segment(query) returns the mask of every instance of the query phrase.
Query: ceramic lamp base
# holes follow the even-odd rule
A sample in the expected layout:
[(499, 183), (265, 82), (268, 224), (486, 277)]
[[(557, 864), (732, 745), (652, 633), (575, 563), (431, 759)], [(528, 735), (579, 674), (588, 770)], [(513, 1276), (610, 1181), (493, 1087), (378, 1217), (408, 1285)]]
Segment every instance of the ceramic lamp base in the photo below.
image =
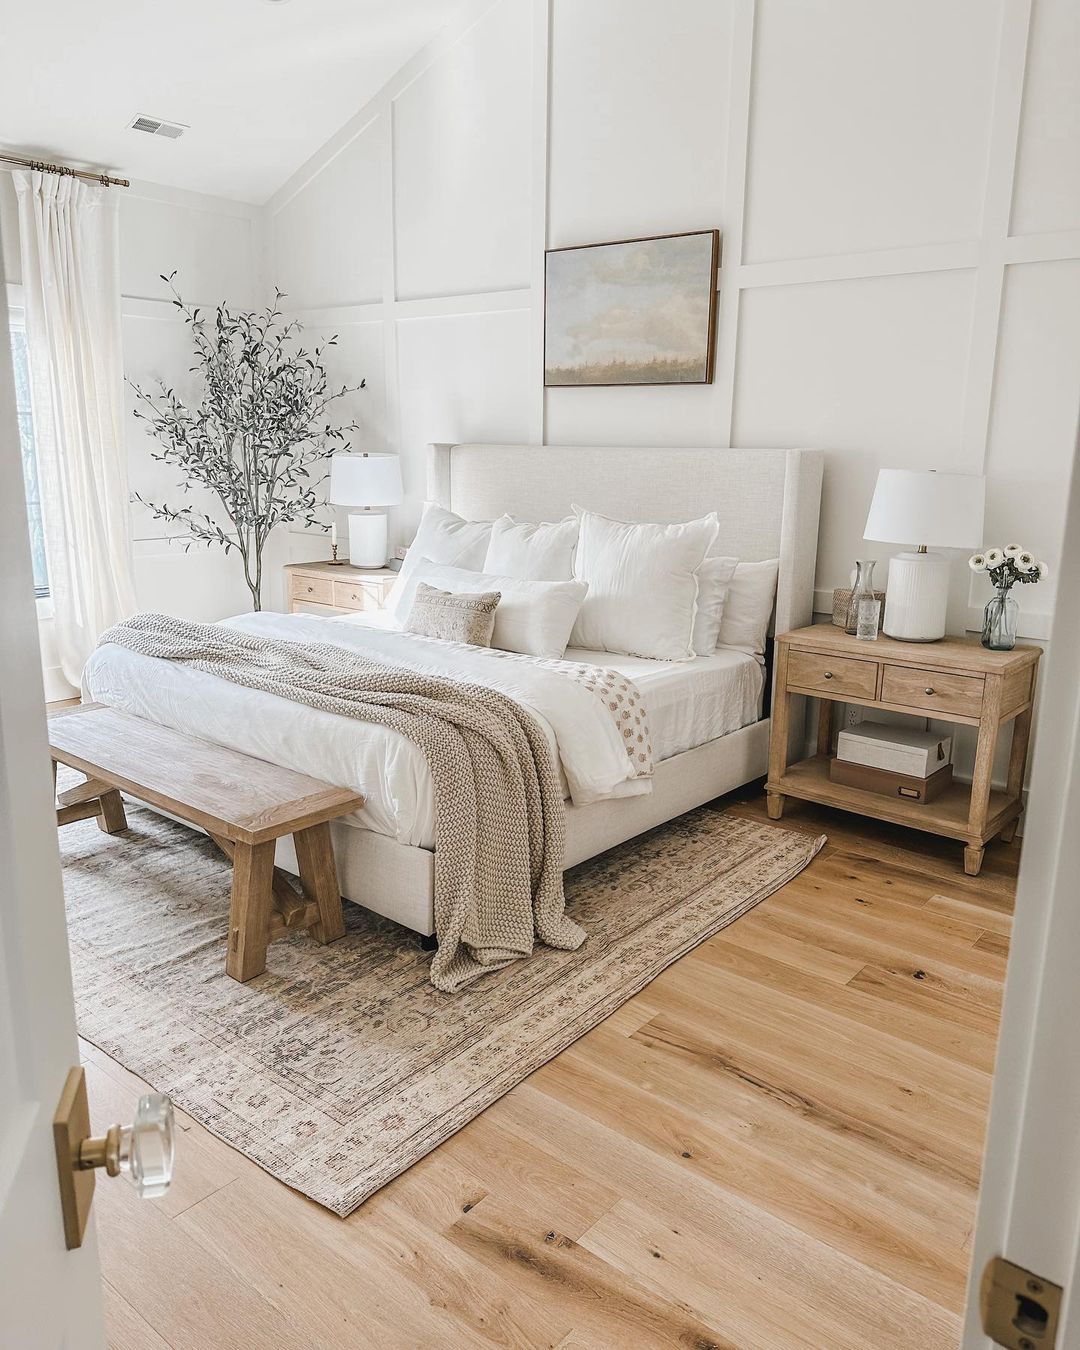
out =
[(387, 514), (371, 510), (348, 515), (349, 526), (350, 562), (355, 567), (376, 569), (384, 567), (387, 556)]
[(900, 640), (916, 642), (931, 642), (945, 637), (948, 596), (949, 564), (945, 555), (931, 552), (904, 552), (890, 559), (885, 611), (882, 629), (887, 636)]

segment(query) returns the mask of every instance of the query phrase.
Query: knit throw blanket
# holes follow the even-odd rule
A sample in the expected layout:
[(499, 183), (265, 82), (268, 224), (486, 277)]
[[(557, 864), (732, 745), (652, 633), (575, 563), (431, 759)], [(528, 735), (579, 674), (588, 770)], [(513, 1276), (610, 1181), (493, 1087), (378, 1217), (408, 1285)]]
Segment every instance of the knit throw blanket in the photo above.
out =
[(531, 954), (535, 936), (551, 947), (574, 951), (584, 940), (585, 932), (565, 914), (562, 875), (565, 821), (561, 790), (545, 737), (529, 713), (509, 697), (481, 684), (461, 682), (366, 659), (342, 647), (265, 638), (152, 613), (138, 615), (108, 630), (99, 641), (118, 644), (144, 655), (177, 662), (233, 682), (335, 714), (385, 725), (415, 743), (426, 757), (434, 784), (436, 834), (433, 905), (439, 946), (431, 964), (430, 980), (437, 989), (452, 993), (485, 972)]

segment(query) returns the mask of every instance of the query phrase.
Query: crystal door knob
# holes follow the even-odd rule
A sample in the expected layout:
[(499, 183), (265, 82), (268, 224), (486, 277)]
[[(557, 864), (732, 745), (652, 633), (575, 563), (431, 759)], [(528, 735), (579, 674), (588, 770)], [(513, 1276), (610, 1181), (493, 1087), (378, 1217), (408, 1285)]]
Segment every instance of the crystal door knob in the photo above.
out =
[(125, 1175), (141, 1198), (157, 1198), (167, 1191), (172, 1179), (175, 1150), (173, 1105), (167, 1095), (152, 1092), (139, 1099), (133, 1123), (129, 1126), (112, 1125), (103, 1138), (85, 1138), (79, 1148), (78, 1165), (81, 1170), (104, 1167), (109, 1176)]

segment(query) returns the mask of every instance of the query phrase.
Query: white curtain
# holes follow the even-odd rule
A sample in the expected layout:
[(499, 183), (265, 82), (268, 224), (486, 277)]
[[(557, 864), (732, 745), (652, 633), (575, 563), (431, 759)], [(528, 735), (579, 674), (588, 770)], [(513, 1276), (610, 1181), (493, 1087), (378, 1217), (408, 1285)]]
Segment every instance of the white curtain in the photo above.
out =
[(82, 668), (102, 631), (135, 610), (127, 486), (118, 252), (118, 201), (116, 191), (96, 183), (35, 171), (13, 174), (18, 197), (25, 316), (46, 557), (60, 663), (66, 678), (78, 687)]

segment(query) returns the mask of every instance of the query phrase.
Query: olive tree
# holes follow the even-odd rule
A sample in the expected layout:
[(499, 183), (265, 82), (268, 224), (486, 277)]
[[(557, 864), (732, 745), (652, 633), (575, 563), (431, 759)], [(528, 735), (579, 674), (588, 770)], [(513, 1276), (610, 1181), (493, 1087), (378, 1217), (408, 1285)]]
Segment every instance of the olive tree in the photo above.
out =
[(255, 610), (261, 609), (262, 559), (266, 540), (277, 526), (294, 521), (320, 526), (318, 486), (325, 480), (329, 454), (343, 446), (356, 423), (336, 425), (329, 411), (335, 402), (366, 384), (331, 389), (323, 362), (324, 352), (336, 344), (336, 335), (309, 350), (299, 344), (300, 323), (286, 320), (279, 305), (285, 294), (277, 291), (274, 302), (261, 311), (237, 311), (221, 303), (211, 314), (184, 302), (174, 284), (175, 272), (162, 278), (172, 290), (173, 303), (190, 329), (196, 363), (189, 369), (202, 379), (198, 402), (186, 402), (169, 383), (159, 380), (152, 393), (133, 383), (136, 399), (135, 417), (146, 423), (161, 448), (152, 457), (179, 470), (182, 492), (204, 489), (219, 498), (226, 523), (195, 504), (171, 505), (134, 497), (156, 517), (183, 529), (189, 543), (199, 541), (239, 553)]

